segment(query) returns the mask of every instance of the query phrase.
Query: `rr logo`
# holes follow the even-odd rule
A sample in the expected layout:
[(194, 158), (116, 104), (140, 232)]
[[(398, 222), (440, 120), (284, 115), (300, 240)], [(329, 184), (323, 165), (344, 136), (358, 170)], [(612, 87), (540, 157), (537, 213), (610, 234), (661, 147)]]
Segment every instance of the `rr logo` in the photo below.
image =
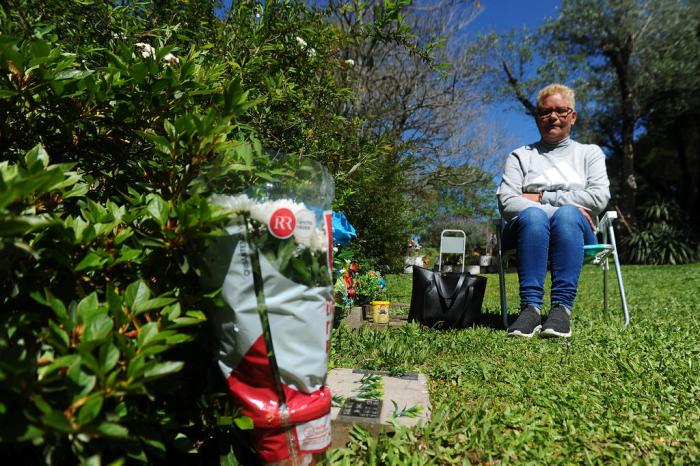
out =
[(268, 228), (272, 235), (278, 238), (283, 239), (289, 238), (293, 233), (296, 226), (296, 218), (294, 214), (290, 209), (284, 208), (279, 208), (271, 216), (269, 221)]

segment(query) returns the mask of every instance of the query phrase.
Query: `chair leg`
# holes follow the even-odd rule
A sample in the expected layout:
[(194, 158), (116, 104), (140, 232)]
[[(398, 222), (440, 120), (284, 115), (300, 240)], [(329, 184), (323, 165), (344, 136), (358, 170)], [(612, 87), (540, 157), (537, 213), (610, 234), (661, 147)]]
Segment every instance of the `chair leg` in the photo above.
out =
[(613, 247), (613, 256), (621, 299), (624, 313), (625, 322), (625, 326), (628, 326), (630, 321), (629, 312), (626, 297), (622, 275), (618, 256), (617, 251), (616, 244), (613, 227), (610, 224), (609, 229), (609, 238)]
[(604, 312), (607, 316), (608, 313), (608, 275), (607, 277), (609, 267), (607, 257), (602, 265), (603, 273), (603, 290)]
[(504, 328), (508, 329), (508, 312), (506, 292), (505, 279), (505, 273), (503, 260), (503, 256), (499, 250), (498, 258), (499, 286), (501, 307), (501, 311)]

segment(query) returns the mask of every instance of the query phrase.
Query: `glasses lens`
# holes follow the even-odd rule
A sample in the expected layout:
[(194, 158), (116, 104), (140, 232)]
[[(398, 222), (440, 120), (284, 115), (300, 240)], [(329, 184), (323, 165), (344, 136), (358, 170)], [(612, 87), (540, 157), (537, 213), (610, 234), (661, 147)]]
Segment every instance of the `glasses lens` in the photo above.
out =
[(539, 108), (536, 113), (539, 118), (544, 118), (549, 116), (552, 112), (556, 113), (558, 117), (562, 117), (563, 118), (568, 116), (573, 110), (569, 107), (559, 107), (555, 108)]

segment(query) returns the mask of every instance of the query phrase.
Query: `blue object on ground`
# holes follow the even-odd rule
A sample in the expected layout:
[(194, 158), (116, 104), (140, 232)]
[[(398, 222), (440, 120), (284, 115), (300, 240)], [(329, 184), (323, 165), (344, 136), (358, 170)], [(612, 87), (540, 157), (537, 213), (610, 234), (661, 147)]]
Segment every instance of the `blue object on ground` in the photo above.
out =
[(351, 240), (357, 237), (355, 229), (350, 223), (343, 212), (336, 212), (334, 211), (332, 215), (332, 220), (333, 240), (334, 244), (342, 246), (347, 246)]

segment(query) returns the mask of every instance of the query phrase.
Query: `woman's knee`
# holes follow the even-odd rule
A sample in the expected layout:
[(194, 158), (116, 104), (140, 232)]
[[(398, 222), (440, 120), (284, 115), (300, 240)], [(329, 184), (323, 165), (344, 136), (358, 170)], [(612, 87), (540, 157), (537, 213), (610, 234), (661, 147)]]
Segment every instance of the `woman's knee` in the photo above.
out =
[(518, 218), (520, 222), (528, 226), (533, 225), (541, 225), (545, 226), (549, 224), (548, 216), (544, 210), (534, 207), (530, 207), (519, 213)]
[(587, 225), (587, 221), (577, 206), (571, 205), (565, 205), (558, 208), (553, 215), (551, 219), (551, 224), (552, 228), (556, 229), (561, 227), (568, 228), (579, 226), (583, 227)]
[(538, 236), (543, 235), (547, 235), (550, 228), (550, 224), (547, 214), (541, 209), (534, 207), (530, 207), (519, 213), (517, 220), (517, 231), (525, 234)]
[(577, 223), (584, 217), (577, 206), (571, 205), (565, 205), (559, 207), (554, 213), (552, 217), (552, 222), (562, 222), (570, 224)]

